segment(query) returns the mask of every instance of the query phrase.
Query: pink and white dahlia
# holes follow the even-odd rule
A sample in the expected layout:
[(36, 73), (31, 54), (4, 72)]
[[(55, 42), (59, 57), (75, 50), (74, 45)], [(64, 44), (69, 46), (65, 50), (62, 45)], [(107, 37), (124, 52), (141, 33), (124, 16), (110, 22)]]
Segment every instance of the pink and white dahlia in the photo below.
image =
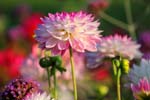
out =
[(126, 36), (121, 36), (117, 34), (113, 35), (115, 36), (110, 36), (102, 38), (101, 41), (100, 45), (99, 46), (99, 50), (102, 54), (103, 56), (112, 58), (118, 56), (120, 56), (131, 59), (136, 58), (140, 58), (142, 54), (141, 54), (139, 50), (140, 46), (140, 45), (136, 43), (137, 42), (131, 40), (131, 38), (129, 38)]
[(148, 78), (143, 78), (137, 83), (139, 84), (131, 84), (131, 88), (134, 96), (136, 100), (150, 100), (150, 84), (147, 79)]
[(85, 50), (92, 51), (97, 51), (96, 45), (100, 40), (99, 36), (100, 37), (99, 33), (102, 32), (98, 30), (98, 26), (101, 24), (97, 21), (94, 21), (94, 17), (90, 14), (80, 11), (81, 12), (71, 12), (69, 13), (65, 12), (53, 14), (49, 13), (48, 16), (49, 17), (41, 18), (41, 19), (43, 23), (42, 25), (41, 23), (35, 31), (35, 38), (38, 42), (41, 48), (45, 49), (49, 49), (51, 50), (53, 54), (59, 54), (63, 51), (71, 47), (75, 50), (79, 52), (84, 52)]

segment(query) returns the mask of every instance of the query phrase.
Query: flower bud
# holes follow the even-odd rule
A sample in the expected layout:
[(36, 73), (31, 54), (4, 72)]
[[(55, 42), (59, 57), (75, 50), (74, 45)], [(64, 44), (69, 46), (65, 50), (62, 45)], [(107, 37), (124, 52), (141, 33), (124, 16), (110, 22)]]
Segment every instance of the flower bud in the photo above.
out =
[(129, 60), (127, 59), (122, 59), (121, 63), (122, 65), (122, 72), (126, 74), (128, 74), (128, 73), (130, 69)]
[(114, 62), (115, 66), (118, 67), (120, 66), (120, 61), (117, 59), (115, 59)]
[(42, 68), (46, 68), (51, 66), (51, 57), (47, 56), (42, 58), (41, 58), (39, 62), (39, 63)]
[(50, 56), (51, 62), (52, 65), (50, 66), (60, 67), (62, 64), (62, 60), (60, 56), (52, 56), (51, 58)]

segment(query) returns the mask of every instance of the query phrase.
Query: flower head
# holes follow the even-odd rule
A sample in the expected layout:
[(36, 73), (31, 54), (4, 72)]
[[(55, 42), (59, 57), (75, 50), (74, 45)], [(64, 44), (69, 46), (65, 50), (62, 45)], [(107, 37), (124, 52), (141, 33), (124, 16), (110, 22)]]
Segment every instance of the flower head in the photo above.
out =
[(25, 57), (23, 56), (25, 55), (19, 52), (16, 52), (15, 50), (8, 48), (9, 49), (5, 49), (1, 51), (0, 52), (0, 70), (1, 68), (0, 73), (0, 80), (5, 81), (9, 81), (7, 80), (12, 79), (19, 76), (20, 75), (20, 71), (19, 70), (20, 66), (22, 63)]
[(38, 86), (38, 84), (33, 81), (22, 79), (16, 79), (14, 80), (8, 84), (5, 88), (5, 89), (2, 93), (2, 100), (20, 100), (24, 99), (27, 95), (31, 95), (32, 93), (37, 92), (39, 91)]
[(131, 88), (134, 96), (136, 100), (149, 100), (150, 98), (150, 82), (148, 82), (147, 78), (144, 78), (140, 79), (141, 80), (137, 83), (139, 84), (131, 84)]
[(93, 18), (91, 14), (88, 14), (84, 12), (72, 12), (70, 13), (64, 12), (60, 13), (52, 14), (49, 13), (49, 16), (41, 19), (43, 23), (42, 25), (41, 23), (35, 31), (35, 38), (39, 43), (41, 48), (49, 49), (51, 50), (53, 54), (59, 54), (63, 51), (71, 47), (75, 50), (79, 52), (83, 52), (86, 50), (91, 51), (95, 51), (97, 50), (96, 45), (96, 43), (100, 41), (99, 35), (100, 31), (98, 31), (98, 29), (99, 23), (96, 21), (94, 21), (94, 16)]
[(33, 34), (34, 36), (34, 31), (37, 27), (39, 23), (40, 25), (42, 23), (40, 19), (40, 18), (42, 15), (38, 13), (35, 13), (25, 19), (23, 20), (22, 25), (23, 28), (27, 39), (31, 41), (34, 41)]
[[(48, 96), (45, 92), (43, 93), (34, 93), (26, 97), (25, 100), (50, 100), (50, 98), (49, 94)], [(52, 99), (51, 100), (55, 100), (53, 99)]]
[(102, 56), (113, 58), (113, 57), (120, 56), (121, 54), (122, 57), (132, 59), (137, 57), (137, 58), (141, 57), (141, 54), (139, 50), (138, 50), (140, 46), (141, 45), (139, 45), (135, 42), (131, 40), (131, 38), (126, 37), (128, 36), (122, 36), (115, 34), (114, 36), (110, 36), (102, 38), (99, 48), (99, 51), (104, 55)]
[(141, 78), (146, 77), (149, 82), (150, 82), (150, 72), (149, 74), (150, 70), (150, 60), (141, 59), (143, 60), (141, 61), (140, 65), (134, 65), (132, 69), (130, 70), (129, 74), (129, 78), (131, 82), (135, 84), (138, 83)]

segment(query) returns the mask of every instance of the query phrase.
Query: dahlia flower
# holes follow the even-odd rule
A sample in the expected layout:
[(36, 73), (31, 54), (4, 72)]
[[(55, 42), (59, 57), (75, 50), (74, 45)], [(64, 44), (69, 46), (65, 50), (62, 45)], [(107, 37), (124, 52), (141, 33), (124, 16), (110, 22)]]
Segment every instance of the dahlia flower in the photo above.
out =
[(44, 92), (45, 93), (34, 93), (26, 97), (25, 100), (53, 100), (55, 99), (50, 99), (51, 97)]
[(39, 85), (35, 82), (30, 80), (20, 79), (16, 79), (14, 80), (8, 84), (5, 88), (5, 89), (2, 93), (1, 95), (2, 99), (3, 100), (20, 100), (24, 99), (27, 95), (31, 95), (32, 93), (37, 92), (39, 91), (38, 86)]
[(19, 52), (17, 52), (14, 50), (10, 48), (6, 48), (8, 49), (5, 49), (1, 51), (0, 52), (0, 80), (3, 81), (7, 81), (14, 78), (19, 76), (20, 74), (20, 73), (19, 69), (24, 59), (25, 58), (23, 53)]
[(84, 52), (85, 50), (92, 51), (97, 51), (96, 45), (100, 40), (99, 35), (100, 31), (98, 29), (99, 24), (98, 21), (94, 21), (94, 16), (93, 18), (91, 14), (88, 14), (84, 12), (72, 12), (70, 13), (64, 12), (60, 13), (53, 14), (49, 13), (48, 17), (47, 17), (41, 19), (43, 23), (42, 25), (41, 23), (35, 31), (35, 38), (38, 42), (41, 48), (49, 49), (51, 50), (53, 54), (61, 54), (63, 50), (64, 51), (70, 47), (79, 52)]
[(139, 80), (138, 84), (131, 84), (131, 88), (134, 96), (136, 100), (150, 100), (150, 82), (148, 82), (147, 78), (143, 78)]
[(115, 36), (110, 36), (102, 38), (101, 41), (100, 46), (99, 44), (99, 48), (100, 54), (101, 52), (103, 56), (112, 58), (117, 56), (121, 56), (120, 55), (125, 58), (133, 59), (134, 58), (138, 58), (142, 56), (140, 55), (142, 55), (138, 49), (140, 48), (140, 45), (135, 42), (131, 40), (131, 38), (126, 37), (128, 36), (121, 36), (117, 34), (113, 35)]
[(146, 77), (149, 82), (150, 82), (150, 60), (141, 59), (143, 60), (141, 61), (140, 65), (134, 65), (132, 69), (130, 70), (129, 74), (129, 78), (131, 82), (135, 84), (138, 83), (141, 78)]

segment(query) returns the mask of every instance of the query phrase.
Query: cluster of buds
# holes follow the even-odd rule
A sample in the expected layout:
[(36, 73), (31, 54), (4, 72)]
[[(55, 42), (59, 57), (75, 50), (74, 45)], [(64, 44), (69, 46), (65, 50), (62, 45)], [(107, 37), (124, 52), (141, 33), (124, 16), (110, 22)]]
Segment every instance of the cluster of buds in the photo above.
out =
[(38, 84), (36, 82), (23, 79), (16, 79), (14, 80), (8, 84), (5, 88), (6, 89), (2, 92), (1, 96), (2, 100), (23, 100), (26, 96), (31, 95), (31, 94), (39, 91), (38, 86)]
[(113, 66), (114, 74), (116, 75), (117, 74), (117, 70), (120, 68), (121, 69), (121, 73), (128, 74), (129, 72), (130, 67), (129, 62), (129, 60), (125, 58), (119, 59), (121, 58), (117, 59), (119, 58), (115, 58), (111, 61), (113, 62)]

